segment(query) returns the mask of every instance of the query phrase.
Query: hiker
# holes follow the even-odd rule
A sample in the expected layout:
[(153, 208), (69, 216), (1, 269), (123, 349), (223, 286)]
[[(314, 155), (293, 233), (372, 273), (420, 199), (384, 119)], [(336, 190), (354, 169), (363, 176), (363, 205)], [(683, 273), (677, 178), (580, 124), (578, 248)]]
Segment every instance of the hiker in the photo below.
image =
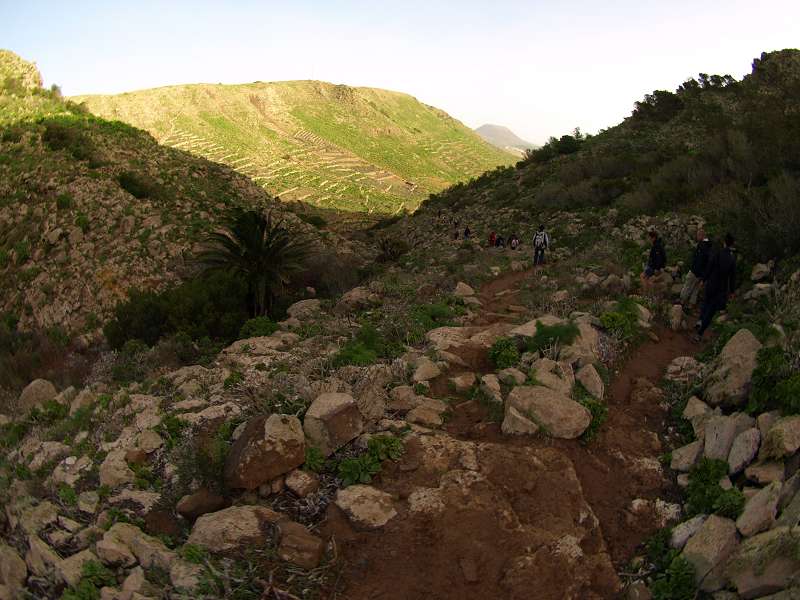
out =
[(466, 226), (463, 234), (463, 238), (465, 239), (469, 239), (471, 235), (470, 227)]
[(534, 236), (533, 240), (534, 254), (534, 266), (543, 264), (545, 252), (549, 248), (550, 239), (545, 229), (544, 225), (540, 225), (538, 230)]
[(509, 246), (512, 250), (516, 250), (519, 246), (520, 241), (517, 235), (515, 234), (510, 235)]
[(496, 237), (496, 232), (492, 231), (489, 237), (488, 242), (490, 248), (495, 247), (496, 240), (497, 236)]
[(697, 244), (693, 253), (689, 270), (686, 276), (684, 284), (680, 294), (681, 303), (686, 311), (693, 307), (697, 304), (699, 293), (702, 286), (702, 278), (705, 273), (712, 254), (712, 243), (707, 236), (704, 228), (699, 228), (696, 235)]
[(702, 339), (704, 332), (708, 328), (717, 312), (726, 308), (728, 300), (733, 294), (736, 287), (736, 274), (737, 264), (735, 252), (735, 238), (729, 233), (725, 235), (724, 247), (717, 252), (709, 262), (702, 279), (705, 287), (704, 298), (701, 309), (700, 320), (696, 327), (696, 334), (692, 340), (698, 342)]
[(651, 243), (650, 253), (646, 267), (641, 276), (642, 283), (647, 284), (648, 280), (665, 268), (667, 260), (663, 242), (655, 230), (650, 230), (648, 233)]
[(505, 248), (505, 240), (502, 235), (500, 235), (496, 237), (495, 247), (500, 248)]

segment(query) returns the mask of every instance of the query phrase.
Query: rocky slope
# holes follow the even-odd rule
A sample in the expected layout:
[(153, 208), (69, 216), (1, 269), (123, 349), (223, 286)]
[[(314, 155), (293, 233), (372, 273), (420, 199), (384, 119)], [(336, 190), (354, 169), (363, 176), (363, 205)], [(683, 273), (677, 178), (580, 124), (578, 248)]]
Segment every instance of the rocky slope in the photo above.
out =
[[(118, 122), (106, 121), (80, 112), (75, 106), (36, 88), (11, 88), (0, 89), (0, 113), (4, 119), (0, 142), (0, 313), (13, 314), (25, 329), (59, 327), (73, 333), (93, 333), (130, 288), (158, 288), (196, 270), (191, 259), (199, 241), (234, 206), (276, 210), (292, 228), (309, 235), (322, 253), (334, 245), (341, 254), (350, 252), (350, 244), (331, 233), (322, 234), (275, 201), (251, 180), (224, 166), (157, 143), (149, 134)], [(3, 63), (9, 68), (20, 63), (35, 71), (28, 63), (10, 62), (4, 54)]]
[(469, 179), (495, 166), (511, 164), (514, 157), (488, 144), (468, 128), (439, 109), (424, 104), (405, 94), (372, 88), (358, 88), (315, 81), (292, 81), (235, 85), (207, 85), (173, 86), (109, 96), (83, 96), (72, 99), (86, 105), (93, 113), (126, 122), (149, 131), (159, 142), (228, 165), (262, 185), (267, 192), (284, 200), (300, 200), (319, 207), (359, 213), (395, 213), (403, 209), (412, 210), (432, 192)]

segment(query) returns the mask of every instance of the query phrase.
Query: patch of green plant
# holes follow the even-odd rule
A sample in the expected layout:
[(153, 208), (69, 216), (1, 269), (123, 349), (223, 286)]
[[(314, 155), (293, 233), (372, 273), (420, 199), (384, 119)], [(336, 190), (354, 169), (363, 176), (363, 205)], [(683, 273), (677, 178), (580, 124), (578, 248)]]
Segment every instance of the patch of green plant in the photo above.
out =
[(441, 301), (439, 302), (414, 306), (409, 310), (410, 322), (408, 325), (407, 340), (409, 344), (416, 344), (422, 342), (426, 333), (431, 330), (440, 327), (452, 325), (455, 317), (464, 313), (464, 307), (454, 302)]
[(605, 422), (608, 416), (608, 407), (603, 401), (596, 398), (590, 394), (580, 382), (576, 382), (573, 388), (573, 398), (588, 410), (591, 414), (591, 421), (588, 427), (581, 436), (582, 440), (587, 442), (592, 440), (596, 435), (600, 428)]
[(549, 325), (542, 323), (537, 323), (536, 330), (534, 336), (524, 338), (524, 349), (528, 352), (538, 352), (549, 347), (555, 346), (562, 347), (572, 344), (578, 335), (580, 330), (572, 320), (564, 323)]
[(662, 573), (655, 577), (650, 589), (654, 600), (694, 600), (697, 596), (697, 585), (695, 581), (695, 572), (693, 567), (685, 557), (678, 556), (673, 558), (668, 568)]
[(234, 388), (240, 384), (244, 381), (245, 377), (243, 373), (239, 371), (232, 371), (228, 376), (223, 382), (223, 387), (229, 390)]
[(396, 461), (403, 455), (404, 451), (403, 441), (399, 438), (391, 435), (377, 435), (370, 438), (368, 442), (368, 452), (380, 461), (389, 460)]
[(718, 494), (713, 503), (713, 512), (719, 515), (730, 519), (735, 520), (740, 516), (744, 508), (746, 501), (744, 494), (737, 487), (733, 487)]
[(163, 415), (160, 424), (154, 429), (164, 438), (167, 449), (172, 449), (181, 437), (183, 431), (188, 427), (188, 423), (180, 419), (174, 414), (170, 414)]
[(616, 309), (612, 311), (607, 311), (600, 316), (600, 321), (604, 329), (617, 338), (623, 340), (628, 340), (636, 336), (639, 331), (638, 320), (639, 322), (639, 314), (638, 309), (634, 300), (630, 298), (624, 298), (618, 302)]
[(31, 421), (40, 425), (50, 425), (67, 417), (69, 413), (69, 406), (51, 399), (45, 402), (41, 408), (35, 406), (30, 410), (29, 417)]
[(197, 466), (200, 476), (204, 482), (214, 489), (224, 490), (225, 486), (224, 479), (224, 468), (231, 444), (231, 437), (235, 428), (239, 423), (235, 420), (230, 420), (222, 423), (209, 441), (197, 448), (196, 457)]
[(648, 561), (653, 565), (655, 571), (660, 572), (666, 571), (674, 558), (681, 552), (670, 547), (670, 540), (672, 532), (671, 528), (667, 527), (660, 529), (649, 538), (645, 544), (645, 549)]
[(517, 366), (519, 364), (520, 354), (515, 341), (513, 338), (499, 338), (493, 344), (489, 350), (489, 358), (496, 369), (503, 369)]
[(179, 555), (188, 562), (194, 564), (203, 564), (209, 556), (208, 551), (203, 546), (195, 545), (197, 544), (185, 543), (178, 551)]
[(402, 348), (401, 344), (389, 342), (374, 325), (366, 324), (359, 329), (354, 338), (348, 340), (332, 358), (331, 363), (334, 368), (350, 365), (361, 366), (366, 366), (374, 363), (381, 359), (391, 358), (398, 354)]
[(312, 446), (307, 446), (305, 452), (305, 458), (304, 467), (305, 469), (314, 473), (320, 473), (324, 468), (327, 460), (319, 448)]
[(380, 472), (381, 468), (380, 462), (375, 457), (368, 453), (356, 457), (343, 459), (339, 464), (337, 470), (337, 475), (342, 481), (344, 487), (356, 484), (365, 484), (370, 483), (373, 477)]
[(251, 318), (244, 323), (239, 332), (239, 339), (244, 339), (256, 337), (268, 336), (278, 330), (278, 325), (266, 316)]
[(794, 373), (787, 354), (785, 350), (778, 346), (760, 348), (757, 355), (757, 365), (753, 373), (751, 388), (746, 411), (752, 415), (779, 408), (784, 415), (796, 414), (800, 413), (800, 374)]
[(94, 406), (90, 405), (81, 407), (73, 414), (68, 417), (61, 420), (57, 420), (48, 431), (47, 437), (52, 440), (62, 441), (66, 443), (72, 440), (80, 431), (89, 431), (93, 422)]
[(725, 461), (703, 458), (697, 465), (693, 466), (689, 473), (689, 481), (686, 491), (686, 511), (688, 516), (703, 514), (718, 513), (723, 510), (729, 518), (738, 518), (744, 503), (735, 493), (728, 493), (720, 486), (720, 481), (728, 475), (728, 465)]
[(78, 498), (77, 494), (74, 488), (66, 484), (61, 483), (63, 484), (59, 485), (57, 494), (60, 500), (64, 505), (69, 506), (74, 506), (77, 504)]
[(500, 423), (504, 420), (505, 414), (504, 404), (491, 398), (477, 386), (473, 388), (473, 393), (472, 397), (477, 400), (479, 404), (487, 410), (487, 417), (491, 422)]
[(65, 590), (61, 597), (62, 600), (99, 600), (100, 596), (100, 588), (110, 586), (116, 586), (117, 582), (114, 573), (102, 564), (96, 561), (87, 561), (82, 565), (81, 572), (81, 579), (78, 585)]
[(56, 198), (56, 206), (58, 210), (66, 210), (71, 208), (73, 200), (72, 196), (68, 193), (60, 193)]

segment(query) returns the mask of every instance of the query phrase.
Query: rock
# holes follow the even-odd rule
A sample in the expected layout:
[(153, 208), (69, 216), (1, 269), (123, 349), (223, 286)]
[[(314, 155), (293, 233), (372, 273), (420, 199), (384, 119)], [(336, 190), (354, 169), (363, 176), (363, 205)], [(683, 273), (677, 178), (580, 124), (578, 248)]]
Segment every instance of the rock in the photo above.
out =
[(285, 482), (286, 488), (299, 497), (303, 498), (318, 490), (320, 485), (318, 476), (314, 473), (310, 473), (301, 469), (295, 469), (286, 475)]
[(26, 563), (11, 546), (7, 545), (4, 541), (0, 540), (0, 583), (8, 588), (13, 593), (24, 587), (27, 576), (27, 568)]
[(75, 398), (71, 401), (69, 414), (72, 416), (80, 410), (92, 406), (96, 400), (95, 394), (88, 388), (84, 388), (81, 392), (77, 394)]
[(637, 581), (630, 584), (627, 589), (626, 596), (626, 600), (652, 600), (652, 595), (644, 582), (640, 581)]
[(389, 409), (394, 411), (405, 412), (410, 410), (419, 405), (422, 401), (410, 386), (405, 385), (393, 388), (389, 394)]
[(308, 319), (321, 311), (321, 303), (319, 299), (308, 299), (296, 302), (288, 307), (286, 312), (289, 317), (303, 321)]
[(512, 367), (501, 370), (497, 375), (498, 380), (504, 384), (510, 386), (520, 385), (524, 384), (527, 378), (525, 374), (518, 369)]
[(175, 560), (172, 564), (169, 571), (170, 581), (175, 589), (179, 591), (188, 592), (196, 591), (202, 580), (204, 570), (201, 565), (194, 564), (181, 560)]
[(429, 381), (441, 375), (441, 370), (435, 363), (425, 357), (423, 357), (418, 363), (412, 378), (413, 382), (417, 383)]
[(752, 428), (744, 431), (735, 437), (727, 461), (729, 465), (729, 474), (733, 475), (741, 471), (752, 462), (756, 455), (760, 444), (761, 434), (757, 428)]
[(586, 390), (595, 398), (602, 401), (604, 397), (604, 383), (593, 365), (587, 364), (579, 369), (575, 376), (577, 381), (581, 383)]
[[(298, 418), (293, 416), (273, 414), (268, 417), (264, 415), (252, 418), (239, 438), (233, 443), (225, 463), (224, 475), (229, 486), (235, 488), (256, 489), (261, 485), (301, 465), (305, 460), (305, 437), (302, 426)], [(358, 412), (353, 401), (354, 410)]]
[(502, 433), (506, 435), (532, 435), (537, 433), (540, 429), (538, 425), (524, 415), (519, 410), (509, 405), (506, 408), (503, 422), (501, 428)]
[(775, 410), (760, 414), (756, 420), (758, 429), (759, 429), (762, 439), (764, 439), (771, 428), (781, 417), (781, 411)]
[(665, 378), (670, 381), (686, 384), (690, 384), (700, 379), (703, 366), (698, 361), (691, 357), (686, 356), (673, 359), (667, 368)]
[(753, 266), (751, 273), (751, 282), (757, 283), (769, 278), (772, 268), (770, 264), (759, 263)]
[(238, 548), (263, 546), (269, 538), (269, 526), (281, 523), (288, 519), (283, 515), (261, 506), (244, 505), (231, 507), (217, 512), (203, 515), (197, 519), (188, 538), (188, 543), (198, 544), (213, 552), (222, 552)]
[(102, 540), (95, 543), (95, 550), (99, 559), (105, 564), (114, 567), (129, 567), (136, 564), (136, 558), (128, 547), (123, 543), (113, 534), (107, 531)]
[(525, 416), (535, 423), (546, 433), (554, 437), (572, 439), (581, 435), (591, 423), (591, 413), (580, 404), (563, 395), (541, 386), (518, 386), (511, 391), (507, 400), (508, 406), (517, 410), (519, 414)]
[(800, 415), (794, 415), (779, 419), (772, 425), (767, 434), (762, 445), (762, 457), (778, 459), (792, 455), (800, 449)]
[(552, 315), (545, 315), (543, 316), (528, 322), (513, 329), (508, 334), (513, 337), (533, 337), (536, 333), (538, 326), (540, 323), (546, 326), (551, 326), (557, 324), (563, 324), (564, 320)]
[(43, 379), (36, 379), (27, 385), (20, 394), (18, 401), (18, 408), (23, 415), (28, 413), (33, 408), (42, 406), (47, 402), (54, 399), (58, 393), (55, 387), (50, 381)]
[(699, 460), (702, 455), (704, 446), (703, 441), (697, 440), (677, 449), (673, 450), (670, 465), (670, 469), (681, 472), (688, 472)]
[(726, 461), (730, 452), (736, 433), (736, 423), (735, 419), (729, 416), (712, 416), (706, 421), (705, 428), (705, 449), (704, 454), (706, 458)]
[(58, 577), (69, 586), (77, 586), (82, 576), (83, 565), (88, 562), (93, 561), (98, 561), (98, 557), (94, 553), (87, 549), (77, 553), (67, 558), (60, 561), (55, 567)]
[(61, 559), (52, 548), (38, 537), (31, 534), (28, 538), (28, 544), (29, 548), (25, 557), (25, 561), (32, 574), (42, 577), (46, 577), (48, 573), (52, 572)]
[(736, 521), (737, 530), (744, 536), (749, 537), (768, 529), (775, 521), (782, 482), (773, 482), (761, 490), (746, 502), (743, 512)]
[(151, 429), (144, 430), (137, 437), (135, 443), (135, 447), (147, 454), (151, 454), (161, 447), (164, 442), (160, 435)]
[(785, 482), (781, 489), (779, 508), (781, 510), (785, 509), (786, 507), (800, 491), (800, 471), (785, 481)]
[(677, 550), (682, 550), (689, 539), (700, 529), (707, 519), (707, 515), (698, 515), (674, 527), (672, 530), (670, 538), (670, 547)]
[(380, 298), (365, 287), (356, 287), (344, 294), (340, 299), (335, 308), (335, 312), (342, 314), (347, 314), (357, 310), (365, 309), (372, 305), (376, 304), (380, 302)]
[(464, 282), (458, 282), (454, 290), (453, 295), (462, 298), (475, 295), (475, 290)]
[(695, 568), (695, 578), (701, 590), (707, 592), (713, 592), (723, 588), (727, 579), (724, 570), (728, 559), (736, 551), (738, 544), (737, 532), (735, 523), (729, 519), (723, 518), (716, 515), (710, 515), (694, 536), (688, 540), (681, 555)]
[(671, 307), (669, 313), (669, 318), (668, 318), (670, 329), (674, 331), (678, 331), (685, 329), (684, 314), (683, 308), (680, 304), (676, 304)]
[(471, 372), (463, 373), (457, 376), (450, 378), (450, 381), (456, 393), (466, 393), (473, 387), (477, 379), (475, 373)]
[(303, 429), (310, 445), (317, 447), (322, 452), (324, 456), (328, 456), (348, 442), (356, 438), (363, 431), (363, 422), (355, 400), (349, 394), (335, 393), (323, 393), (310, 406), (304, 418)]
[(280, 543), (278, 549), (278, 557), (304, 569), (312, 569), (318, 566), (323, 556), (325, 544), (322, 539), (311, 533), (303, 526), (297, 523), (289, 521), (280, 524)]
[(710, 374), (706, 381), (706, 388), (705, 392), (708, 403), (713, 406), (723, 405), (732, 406), (739, 406), (744, 402), (749, 393), (753, 372), (757, 363), (757, 354), (762, 345), (748, 329), (740, 329), (727, 343), (717, 358), (712, 364)]
[(218, 511), (226, 507), (227, 503), (226, 499), (222, 496), (205, 488), (202, 488), (190, 494), (184, 495), (178, 502), (176, 506), (176, 512), (188, 520), (193, 521), (205, 514)]
[(549, 359), (540, 359), (533, 365), (532, 374), (532, 378), (540, 385), (548, 388), (565, 396), (570, 396), (575, 382), (574, 375), (572, 368), (568, 363), (558, 363)]
[(502, 404), (503, 400), (501, 388), (499, 380), (497, 376), (493, 374), (488, 374), (481, 377), (480, 391), (490, 400)]
[(346, 488), (338, 490), (335, 499), (335, 503), (345, 514), (354, 526), (365, 529), (377, 529), (383, 527), (386, 523), (397, 515), (391, 496), (373, 487), (365, 485), (352, 485)]
[(409, 423), (413, 423), (432, 428), (439, 427), (443, 424), (443, 415), (448, 409), (447, 405), (441, 401), (433, 399), (425, 398), (421, 404), (407, 413), (406, 419)]
[(79, 511), (85, 514), (93, 515), (96, 513), (99, 503), (99, 495), (94, 491), (87, 491), (80, 494), (79, 493), (77, 507)]
[(745, 469), (745, 476), (752, 481), (764, 485), (777, 481), (783, 482), (785, 478), (785, 468), (783, 462), (771, 461), (760, 461), (749, 466)]
[(744, 599), (758, 598), (787, 588), (800, 571), (800, 555), (796, 550), (800, 545), (800, 532), (786, 527), (778, 527), (771, 530), (752, 537), (744, 541), (730, 561), (726, 570), (727, 576), (736, 588), (740, 597)]
[(127, 483), (132, 483), (135, 479), (135, 474), (128, 466), (125, 460), (125, 450), (121, 449), (115, 449), (108, 453), (99, 469), (99, 478), (100, 484), (112, 488), (112, 489)]
[(558, 290), (552, 294), (551, 298), (553, 303), (561, 303), (565, 302), (570, 299), (571, 293), (567, 290)]

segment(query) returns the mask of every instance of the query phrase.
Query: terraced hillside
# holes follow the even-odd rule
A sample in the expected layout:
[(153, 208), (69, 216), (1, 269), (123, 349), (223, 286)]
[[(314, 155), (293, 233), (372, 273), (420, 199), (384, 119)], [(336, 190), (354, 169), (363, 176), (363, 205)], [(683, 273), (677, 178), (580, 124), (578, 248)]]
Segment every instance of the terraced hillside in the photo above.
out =
[(80, 96), (72, 99), (86, 104), (92, 113), (126, 122), (148, 130), (159, 142), (230, 166), (261, 184), (269, 193), (284, 200), (302, 201), (319, 207), (366, 213), (393, 213), (403, 209), (412, 210), (431, 193), (495, 167), (513, 163), (516, 157), (484, 142), (478, 135), (445, 113), (406, 94), (371, 88), (356, 88), (311, 80), (235, 85), (187, 85), (158, 88), (111, 96)]

